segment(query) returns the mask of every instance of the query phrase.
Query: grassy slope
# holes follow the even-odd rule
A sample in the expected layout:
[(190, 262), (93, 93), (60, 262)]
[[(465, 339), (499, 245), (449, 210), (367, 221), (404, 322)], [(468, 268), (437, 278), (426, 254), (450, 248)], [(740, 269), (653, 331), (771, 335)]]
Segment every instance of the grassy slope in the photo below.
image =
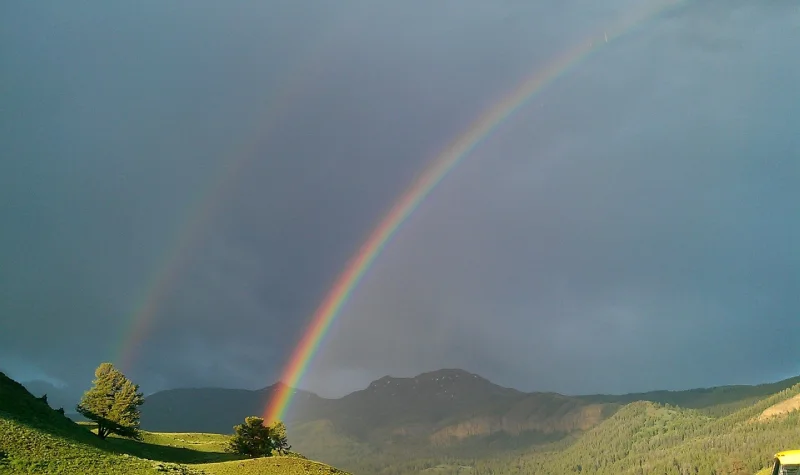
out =
[(207, 464), (197, 466), (209, 475), (254, 475), (267, 474), (300, 475), (343, 474), (346, 473), (321, 463), (294, 457), (284, 456)]
[(44, 402), (34, 397), (21, 385), (0, 373), (0, 473), (76, 474), (74, 473), (149, 475), (172, 473), (188, 475), (241, 474), (277, 474), (282, 475), (336, 473), (343, 473), (329, 466), (297, 457), (277, 457), (264, 459), (240, 460), (235, 456), (223, 452), (227, 437), (219, 434), (189, 433), (157, 433), (143, 432), (143, 441), (136, 441), (112, 437), (102, 441), (90, 432), (90, 424), (77, 424), (53, 410)]
[(44, 473), (74, 473), (82, 471), (107, 474), (144, 474), (157, 473), (151, 462), (120, 454), (100, 447), (99, 440), (89, 432), (51, 409), (42, 401), (35, 398), (19, 384), (0, 373), (0, 453), (0, 471), (15, 473), (39, 472)]

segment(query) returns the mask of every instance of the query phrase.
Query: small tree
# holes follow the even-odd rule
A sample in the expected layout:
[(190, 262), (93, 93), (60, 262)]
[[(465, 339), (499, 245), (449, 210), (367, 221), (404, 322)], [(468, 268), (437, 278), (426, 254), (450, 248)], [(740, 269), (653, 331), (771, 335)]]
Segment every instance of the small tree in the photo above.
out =
[(229, 442), (227, 450), (229, 452), (245, 455), (252, 458), (259, 457), (267, 457), (272, 455), (272, 451), (276, 448), (275, 443), (274, 433), (272, 428), (264, 424), (264, 419), (260, 417), (253, 416), (245, 418), (244, 424), (234, 426), (234, 434)]
[(272, 427), (272, 435), (274, 448), (280, 455), (284, 455), (292, 448), (288, 443), (286, 428), (283, 422), (279, 421)]
[(77, 411), (85, 417), (97, 423), (97, 435), (104, 440), (111, 432), (125, 437), (138, 438), (139, 432), (140, 413), (138, 407), (144, 403), (144, 396), (139, 390), (139, 386), (134, 384), (128, 379), (110, 363), (102, 363), (96, 370), (92, 388), (85, 392), (80, 403), (76, 406)]

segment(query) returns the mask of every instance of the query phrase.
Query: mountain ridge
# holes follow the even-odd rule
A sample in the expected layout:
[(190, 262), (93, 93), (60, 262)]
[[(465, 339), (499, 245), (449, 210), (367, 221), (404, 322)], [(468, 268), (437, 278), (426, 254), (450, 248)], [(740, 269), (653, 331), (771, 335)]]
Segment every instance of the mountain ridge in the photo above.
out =
[[(741, 385), (612, 395), (602, 394), (573, 396), (552, 392), (526, 392), (500, 386), (477, 374), (457, 368), (448, 368), (420, 373), (412, 377), (382, 376), (365, 387), (338, 398), (326, 398), (309, 391), (297, 389), (290, 409), (284, 417), (290, 430), (308, 422), (329, 421), (336, 431), (358, 440), (371, 442), (378, 445), (408, 443), (408, 439), (421, 437), (436, 446), (457, 444), (471, 437), (501, 433), (513, 436), (536, 433), (545, 438), (589, 430), (612, 415), (623, 405), (641, 400), (715, 412), (711, 415), (723, 415), (742, 407), (755, 398), (762, 397), (800, 382), (800, 377), (754, 386)], [(226, 432), (246, 416), (262, 413), (275, 389), (284, 384), (279, 382), (258, 390), (211, 388), (178, 388), (158, 392), (148, 396), (148, 404), (142, 408), (142, 427), (162, 431)]]
[[(800, 376), (766, 384), (721, 386), (683, 390), (666, 390), (616, 395), (602, 394), (574, 396), (550, 392), (526, 392), (500, 386), (474, 373), (453, 368), (424, 372), (412, 377), (382, 376), (365, 387), (338, 398), (325, 398), (300, 389), (284, 419), (294, 448), (312, 457), (358, 473), (383, 473), (382, 466), (413, 468), (412, 460), (427, 460), (423, 465), (431, 469), (443, 460), (472, 460), (479, 465), (484, 461), (518, 454), (560, 451), (577, 443), (583, 452), (595, 450), (585, 444), (601, 433), (615, 433), (613, 427), (635, 419), (640, 428), (628, 427), (636, 439), (665, 430), (671, 431), (675, 421), (686, 420), (689, 428), (657, 439), (673, 447), (692, 430), (704, 438), (712, 431), (758, 417), (767, 408), (782, 401), (787, 390), (800, 384)], [(260, 390), (218, 390), (195, 394), (192, 390), (152, 394), (142, 409), (142, 428), (172, 432), (225, 432), (248, 415), (261, 414), (277, 384)], [(549, 456), (530, 463), (551, 463)], [(772, 417), (768, 424), (786, 424)], [(610, 467), (616, 466), (611, 458), (603, 462)], [(778, 405), (772, 412), (785, 412)]]
[[(779, 391), (783, 388), (791, 386), (800, 382), (800, 375), (773, 382), (749, 385), (743, 384), (695, 387), (686, 389), (655, 390), (625, 393), (607, 393), (567, 394), (554, 391), (525, 391), (510, 387), (501, 386), (480, 375), (459, 368), (444, 368), (420, 373), (415, 376), (399, 376), (385, 375), (372, 381), (364, 388), (355, 390), (340, 397), (330, 397), (322, 396), (312, 391), (298, 388), (292, 388), (298, 393), (323, 400), (330, 401), (338, 401), (357, 393), (375, 388), (387, 383), (400, 383), (409, 381), (430, 379), (434, 376), (438, 377), (459, 375), (472, 377), (500, 389), (525, 395), (554, 395), (585, 400), (614, 402), (625, 401), (631, 402), (641, 400), (657, 402), (661, 400), (690, 393), (700, 394), (723, 390), (728, 391), (742, 390), (749, 391), (756, 390), (756, 395), (762, 391), (766, 394)], [(211, 391), (271, 394), (274, 389), (281, 386), (289, 386), (280, 379), (271, 385), (258, 389), (226, 388), (211, 386), (172, 388), (153, 392), (150, 396), (158, 395), (180, 391)]]

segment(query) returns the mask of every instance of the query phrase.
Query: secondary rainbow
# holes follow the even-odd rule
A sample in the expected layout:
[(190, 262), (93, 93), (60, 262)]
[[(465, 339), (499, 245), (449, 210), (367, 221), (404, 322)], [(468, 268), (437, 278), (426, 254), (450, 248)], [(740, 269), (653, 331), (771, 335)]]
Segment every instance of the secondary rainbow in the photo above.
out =
[(258, 146), (268, 140), (275, 124), (280, 120), (299, 94), (306, 90), (310, 82), (319, 76), (332, 45), (327, 39), (347, 28), (346, 18), (334, 18), (318, 42), (314, 43), (305, 54), (299, 55), (289, 71), (284, 72), (283, 84), (255, 123), (258, 127), (253, 133), (223, 160), (218, 171), (212, 174), (213, 179), (193, 204), (184, 220), (179, 223), (159, 261), (159, 265), (153, 273), (144, 288), (141, 298), (128, 319), (128, 326), (124, 329), (113, 360), (124, 371), (130, 371), (140, 345), (148, 334), (156, 315), (164, 300), (170, 293), (181, 272), (213, 221), (241, 174), (257, 156)]
[(313, 315), (307, 329), (292, 353), (282, 373), (280, 380), (265, 408), (263, 416), (267, 425), (282, 420), (291, 402), (295, 389), (307, 370), (329, 328), (365, 273), (400, 226), (438, 184), (484, 139), (505, 120), (546, 86), (565, 73), (599, 47), (631, 30), (635, 26), (663, 11), (686, 0), (673, 0), (653, 4), (648, 8), (634, 12), (620, 21), (616, 26), (588, 39), (553, 62), (542, 71), (534, 73), (512, 92), (485, 112), (439, 154), (400, 198), (375, 228), (355, 255), (347, 264)]

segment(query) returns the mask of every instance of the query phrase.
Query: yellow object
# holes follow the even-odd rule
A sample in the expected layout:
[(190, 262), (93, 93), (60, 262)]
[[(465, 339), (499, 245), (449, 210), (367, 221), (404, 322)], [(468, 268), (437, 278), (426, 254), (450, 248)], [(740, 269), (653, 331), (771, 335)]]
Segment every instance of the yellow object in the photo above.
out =
[(800, 473), (800, 450), (787, 450), (775, 454), (775, 462), (773, 468), (772, 475), (794, 475)]

